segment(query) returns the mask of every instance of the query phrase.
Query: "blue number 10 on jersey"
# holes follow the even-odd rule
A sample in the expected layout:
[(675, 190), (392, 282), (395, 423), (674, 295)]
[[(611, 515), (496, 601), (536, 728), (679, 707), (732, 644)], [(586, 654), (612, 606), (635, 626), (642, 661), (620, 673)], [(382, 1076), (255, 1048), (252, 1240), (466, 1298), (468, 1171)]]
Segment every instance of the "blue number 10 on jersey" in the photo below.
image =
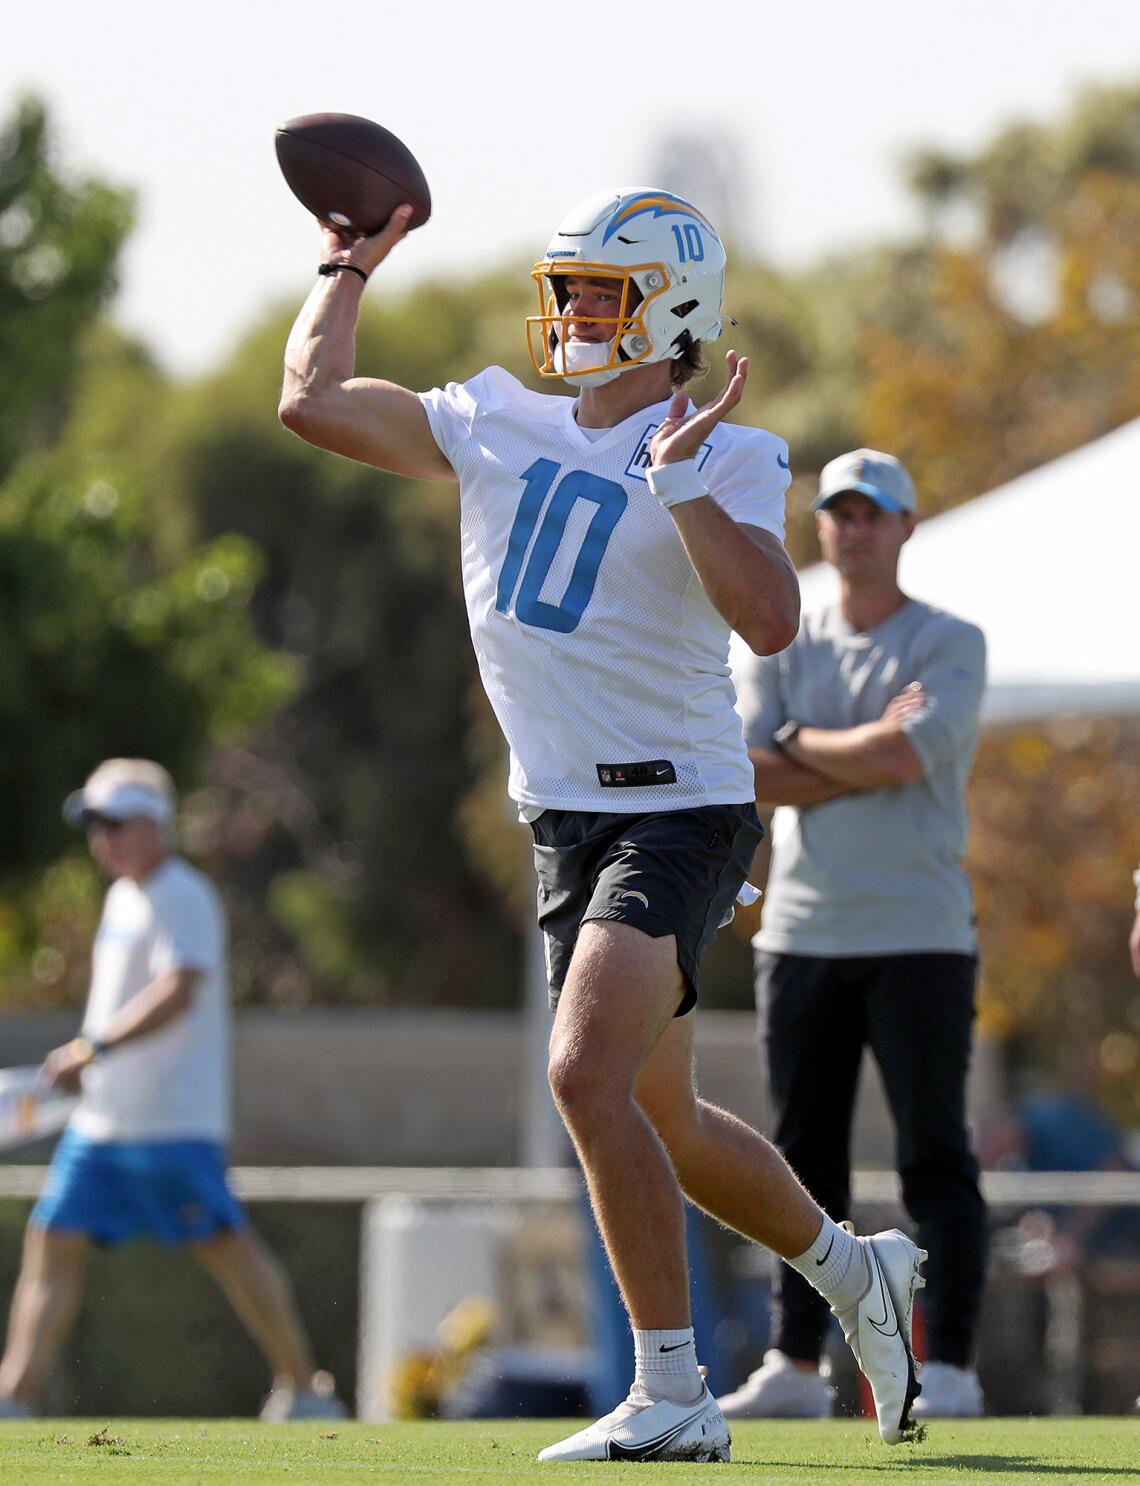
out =
[[(577, 627), (593, 593), (599, 569), (613, 531), (629, 500), (621, 484), (581, 470), (569, 470), (558, 482), (543, 515), (543, 505), (561, 467), (553, 461), (541, 457), (522, 474), (524, 489), (508, 540), (506, 555), (499, 575), (495, 609), (502, 614), (509, 614), (513, 597), (516, 616), (523, 624), (568, 634)], [(579, 499), (595, 504), (597, 508), (587, 528), (567, 586), (558, 605), (543, 601), (539, 597), (563, 537), (570, 514)]]

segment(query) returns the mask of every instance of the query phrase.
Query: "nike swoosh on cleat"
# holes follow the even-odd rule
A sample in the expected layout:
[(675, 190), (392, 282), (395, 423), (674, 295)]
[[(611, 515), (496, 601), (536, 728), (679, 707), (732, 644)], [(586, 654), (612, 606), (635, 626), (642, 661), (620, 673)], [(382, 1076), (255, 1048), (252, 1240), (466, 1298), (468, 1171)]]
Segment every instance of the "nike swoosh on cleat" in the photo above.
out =
[(670, 1444), (693, 1422), (691, 1418), (683, 1420), (670, 1430), (652, 1439), (635, 1446), (624, 1446), (612, 1437), (607, 1443), (607, 1458), (620, 1460), (639, 1461), (650, 1459)]
[(834, 1235), (832, 1235), (828, 1248), (822, 1259), (816, 1260), (817, 1265), (823, 1265), (826, 1261), (830, 1253), (834, 1243)]
[(875, 1273), (879, 1286), (880, 1299), (884, 1312), (883, 1319), (879, 1322), (868, 1316), (868, 1323), (885, 1338), (899, 1333), (898, 1319), (896, 1314), (893, 1328), (886, 1330), (886, 1324), (890, 1316), (890, 1308), (887, 1303), (887, 1296), (885, 1282), (877, 1257), (872, 1249), (872, 1254), (875, 1264)]

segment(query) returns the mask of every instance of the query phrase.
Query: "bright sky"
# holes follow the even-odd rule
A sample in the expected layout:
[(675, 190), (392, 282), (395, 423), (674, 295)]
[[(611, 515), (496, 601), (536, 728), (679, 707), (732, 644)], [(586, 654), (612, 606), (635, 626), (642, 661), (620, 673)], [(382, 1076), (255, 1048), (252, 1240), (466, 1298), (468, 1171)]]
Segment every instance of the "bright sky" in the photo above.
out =
[(906, 232), (913, 223), (896, 164), (918, 144), (968, 150), (1013, 119), (1055, 117), (1082, 83), (1140, 80), (1140, 3), (1117, 0), (957, 0), (937, 5), (905, 0), (672, 0), (558, 8), (512, 0), (431, 0), (394, 6), (379, 0), (203, 0), (171, 7), (150, 0), (58, 0), (7, 8), (0, 51), (0, 117), (22, 87), (37, 90), (51, 105), (65, 164), (95, 172), (138, 191), (141, 217), (125, 255), (116, 317), (146, 339), (173, 371), (192, 374), (216, 364), (271, 299), (302, 299), (317, 264), (317, 230), (278, 176), (273, 129), (288, 117), (327, 109), (362, 114), (395, 131), (421, 160), (433, 192), (434, 218), (395, 254), (384, 273), (397, 285), (453, 266), (462, 274), (517, 259), (521, 306), (530, 288), (526, 275), (563, 214), (580, 198), (610, 184), (645, 184), (654, 141), (665, 131), (713, 132), (729, 140), (743, 160), (750, 244), (781, 264), (801, 264), (836, 248)]

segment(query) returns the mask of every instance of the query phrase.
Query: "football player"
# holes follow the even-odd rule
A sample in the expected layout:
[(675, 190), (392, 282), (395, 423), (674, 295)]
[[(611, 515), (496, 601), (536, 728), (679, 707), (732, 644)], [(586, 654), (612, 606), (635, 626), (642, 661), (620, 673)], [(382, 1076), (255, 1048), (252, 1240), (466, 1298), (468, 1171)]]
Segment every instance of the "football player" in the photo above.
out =
[(697, 1367), (691, 1324), (682, 1195), (791, 1262), (830, 1301), (872, 1385), (883, 1439), (902, 1438), (917, 1388), (908, 1337), (922, 1252), (897, 1231), (860, 1239), (825, 1216), (771, 1145), (742, 1122), (698, 1099), (692, 1081), (692, 1027), (703, 952), (742, 889), (761, 832), (753, 804), (754, 782), (726, 662), (733, 628), (761, 655), (782, 650), (798, 631), (798, 584), (782, 544), (788, 448), (776, 435), (724, 421), (744, 393), (748, 361), (728, 351), (726, 386), (698, 409), (684, 388), (703, 369), (702, 346), (721, 336), (725, 255), (715, 228), (693, 205), (663, 190), (618, 188), (588, 198), (566, 217), (534, 271), (539, 307), (526, 323), (535, 372), (558, 392), (530, 390), (500, 367), (422, 394), (354, 373), (354, 331), (365, 282), (405, 234), (412, 208), (399, 207), (381, 233), (358, 239), (325, 227), (320, 276), (288, 339), (280, 417), (312, 444), (406, 476), (457, 483), (465, 599), (481, 676), (511, 751), (509, 793), (532, 830), (552, 1008), (550, 1084), (585, 1170), (591, 1201), (635, 1334), (635, 1379), (628, 1398), (602, 1420), (541, 1452), (540, 1460), (729, 1458), (729, 1430)]

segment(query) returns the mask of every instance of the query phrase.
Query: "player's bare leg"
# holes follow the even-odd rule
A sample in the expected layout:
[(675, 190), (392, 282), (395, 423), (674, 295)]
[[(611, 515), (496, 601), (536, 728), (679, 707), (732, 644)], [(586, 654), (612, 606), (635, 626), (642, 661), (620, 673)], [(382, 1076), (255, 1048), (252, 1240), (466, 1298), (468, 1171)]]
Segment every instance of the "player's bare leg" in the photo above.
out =
[(633, 1096), (642, 1065), (672, 1020), (682, 992), (673, 938), (653, 939), (626, 925), (602, 921), (584, 924), (560, 1000), (550, 1045), (550, 1080), (554, 1097), (581, 1157), (593, 1207), (632, 1323), (638, 1328), (685, 1327), (691, 1323), (682, 1195), (671, 1162), (661, 1140)]
[(872, 1388), (882, 1439), (896, 1444), (909, 1430), (910, 1407), (918, 1393), (910, 1336), (914, 1292), (924, 1283), (918, 1269), (926, 1255), (897, 1229), (857, 1241), (836, 1227), (810, 1198), (778, 1150), (743, 1122), (698, 1098), (693, 1084), (692, 1017), (677, 1019), (665, 1031), (644, 1065), (635, 1094), (668, 1150), (682, 1188), (693, 1201), (722, 1222), (771, 1249), (790, 1262), (829, 1301)]
[(264, 1354), (272, 1370), (274, 1386), (307, 1387), (314, 1372), (314, 1362), (307, 1337), (297, 1310), (292, 1289), (280, 1264), (251, 1229), (223, 1232), (191, 1246), (191, 1252), (221, 1287), (232, 1306)]
[(540, 1460), (647, 1459), (721, 1460), (729, 1458), (729, 1432), (697, 1369), (692, 1335), (682, 1195), (666, 1149), (633, 1096), (640, 1069), (674, 1014), (683, 993), (673, 938), (653, 939), (628, 925), (601, 921), (583, 924), (559, 1005), (551, 1042), (550, 1077), (553, 1093), (581, 1158), (594, 1212), (634, 1328), (636, 1374), (629, 1398), (597, 1423), (540, 1453)]
[(646, 1060), (636, 1087), (636, 1099), (666, 1146), (681, 1186), (693, 1202), (725, 1224), (786, 1258), (802, 1253), (812, 1243), (821, 1226), (822, 1212), (795, 1176), (782, 1155), (761, 1134), (731, 1114), (698, 1098), (693, 1079), (693, 1016), (673, 1019)]
[(12, 1297), (6, 1346), (0, 1365), (0, 1397), (10, 1398), (31, 1409), (35, 1407), (57, 1353), (75, 1319), (81, 1303), (89, 1242), (85, 1235), (27, 1225), (20, 1274)]

